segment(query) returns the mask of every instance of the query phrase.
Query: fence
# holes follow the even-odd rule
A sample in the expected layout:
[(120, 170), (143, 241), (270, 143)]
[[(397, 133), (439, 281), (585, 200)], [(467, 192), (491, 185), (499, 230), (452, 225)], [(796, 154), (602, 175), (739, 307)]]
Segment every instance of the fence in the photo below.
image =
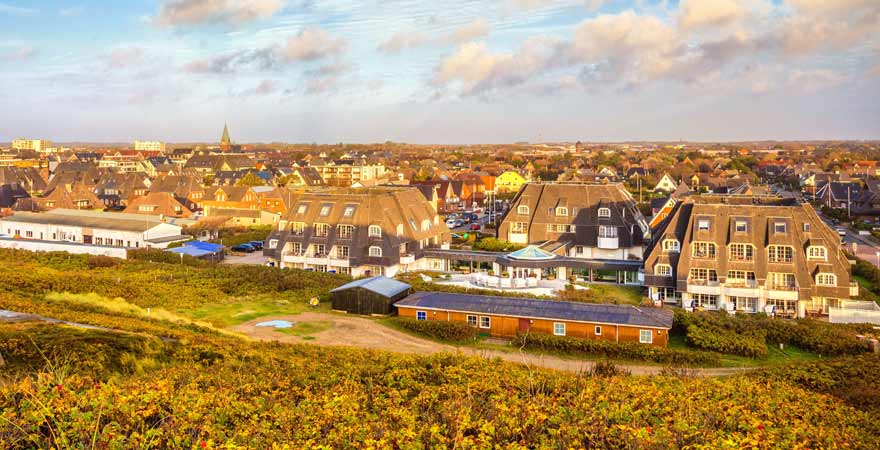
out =
[(100, 246), (57, 241), (45, 241), (16, 239), (0, 238), (0, 248), (4, 248), (24, 250), (39, 252), (61, 251), (76, 254), (87, 254), (108, 256), (125, 259), (128, 251), (124, 248)]
[(829, 322), (834, 323), (868, 323), (880, 325), (880, 308), (874, 303), (873, 309), (868, 309), (868, 305), (854, 305), (855, 307), (840, 308), (832, 307), (828, 307), (829, 318)]

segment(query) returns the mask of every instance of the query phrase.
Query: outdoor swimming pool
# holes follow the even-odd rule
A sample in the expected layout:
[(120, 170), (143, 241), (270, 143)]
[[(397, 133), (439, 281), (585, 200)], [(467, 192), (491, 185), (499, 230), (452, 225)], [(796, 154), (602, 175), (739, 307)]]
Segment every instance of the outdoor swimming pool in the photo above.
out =
[(270, 321), (262, 322), (255, 324), (255, 326), (260, 327), (272, 327), (278, 329), (282, 329), (291, 328), (294, 324), (293, 322), (282, 320), (274, 320)]

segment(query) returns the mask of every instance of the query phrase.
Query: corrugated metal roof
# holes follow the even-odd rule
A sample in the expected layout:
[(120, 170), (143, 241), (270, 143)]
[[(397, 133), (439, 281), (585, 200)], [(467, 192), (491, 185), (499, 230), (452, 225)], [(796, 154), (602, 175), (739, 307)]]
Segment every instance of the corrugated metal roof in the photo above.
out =
[(673, 323), (673, 311), (650, 307), (638, 307), (626, 305), (595, 304), (519, 298), (433, 292), (418, 292), (395, 303), (395, 306), (455, 311), (516, 317), (627, 325), (663, 328), (671, 328)]
[(392, 297), (410, 289), (410, 285), (393, 279), (382, 276), (366, 278), (353, 281), (330, 291), (331, 293), (356, 288), (361, 288), (388, 297)]

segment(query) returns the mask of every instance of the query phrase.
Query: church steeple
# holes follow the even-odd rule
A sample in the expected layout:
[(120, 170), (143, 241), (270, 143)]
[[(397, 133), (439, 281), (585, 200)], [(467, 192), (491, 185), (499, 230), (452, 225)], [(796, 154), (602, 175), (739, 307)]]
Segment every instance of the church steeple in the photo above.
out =
[(228, 151), (231, 146), (231, 141), (229, 136), (228, 125), (224, 122), (224, 127), (222, 135), (220, 142), (220, 148), (224, 151)]

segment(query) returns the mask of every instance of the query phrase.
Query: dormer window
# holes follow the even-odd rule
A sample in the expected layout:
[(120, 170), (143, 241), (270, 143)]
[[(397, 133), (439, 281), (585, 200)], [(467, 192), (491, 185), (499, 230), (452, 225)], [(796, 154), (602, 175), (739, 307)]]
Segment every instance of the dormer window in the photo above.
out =
[(307, 210), (308, 205), (304, 203), (301, 204), (300, 203), (297, 209), (297, 214), (305, 214)]
[(344, 210), (343, 215), (343, 217), (352, 217), (354, 213), (355, 209), (355, 205), (347, 205)]
[(526, 205), (521, 205), (517, 207), (517, 214), (522, 215), (528, 215), (529, 213), (529, 207)]
[(823, 246), (810, 246), (807, 250), (807, 260), (818, 260), (823, 261), (827, 260), (827, 249)]
[(816, 284), (819, 286), (830, 286), (832, 287), (837, 285), (837, 278), (835, 274), (831, 273), (820, 273), (816, 275)]
[(704, 259), (714, 259), (716, 256), (716, 244), (711, 242), (692, 242), (692, 252), (693, 258)]
[(678, 240), (672, 239), (665, 239), (662, 243), (662, 248), (664, 252), (680, 252), (680, 244)]
[(810, 232), (811, 230), (811, 224), (809, 223), (803, 223), (803, 231), (806, 232)]
[(603, 218), (610, 218), (611, 214), (611, 212), (610, 208), (606, 208), (604, 207), (598, 209), (598, 217)]
[(775, 222), (774, 225), (774, 233), (779, 234), (785, 234), (786, 232), (786, 223), (784, 222)]
[(382, 236), (381, 227), (377, 225), (371, 225), (368, 230), (368, 236), (371, 237), (380, 237)]
[(747, 225), (746, 221), (737, 220), (736, 222), (735, 220), (734, 228), (736, 233), (746, 233), (747, 231)]
[(565, 207), (557, 207), (556, 210), (556, 216), (568, 216), (568, 209)]
[(699, 219), (698, 222), (697, 227), (698, 231), (708, 231), (710, 228), (710, 221), (707, 219)]
[(671, 266), (667, 264), (656, 264), (654, 270), (655, 275), (660, 276), (667, 277), (671, 276), (672, 270), (671, 271)]
[(330, 213), (331, 209), (331, 205), (323, 205), (321, 208), (320, 212), (320, 216), (328, 216)]
[(374, 257), (381, 257), (382, 255), (382, 248), (377, 246), (373, 246), (369, 247), (369, 256)]

